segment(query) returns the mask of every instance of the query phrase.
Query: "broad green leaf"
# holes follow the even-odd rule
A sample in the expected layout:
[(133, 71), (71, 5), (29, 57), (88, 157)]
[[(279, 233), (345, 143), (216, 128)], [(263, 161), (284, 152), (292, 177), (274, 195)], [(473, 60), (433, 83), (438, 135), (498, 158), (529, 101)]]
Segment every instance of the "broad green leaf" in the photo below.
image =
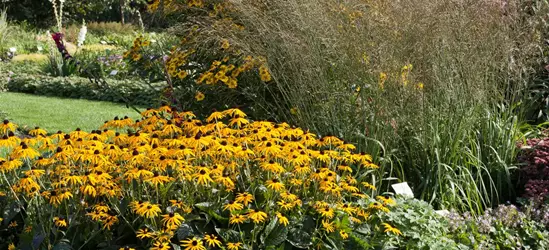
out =
[(236, 242), (240, 241), (240, 233), (237, 231), (231, 229), (219, 228), (215, 228), (215, 230), (220, 236), (224, 241), (229, 242)]
[(286, 240), (293, 246), (300, 249), (307, 249), (312, 245), (311, 236), (310, 234), (304, 231), (296, 229), (291, 229), (289, 233), (288, 237)]
[(188, 238), (193, 235), (193, 228), (187, 223), (182, 223), (179, 227), (176, 232), (176, 234), (179, 240), (184, 240)]

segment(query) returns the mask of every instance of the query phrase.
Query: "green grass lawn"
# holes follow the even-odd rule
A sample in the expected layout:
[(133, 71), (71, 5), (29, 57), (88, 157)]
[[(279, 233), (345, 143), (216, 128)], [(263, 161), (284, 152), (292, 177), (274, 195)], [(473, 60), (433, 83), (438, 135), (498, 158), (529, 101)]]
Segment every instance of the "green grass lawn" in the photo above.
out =
[(132, 109), (126, 108), (124, 104), (74, 99), (68, 99), (38, 96), (25, 94), (4, 92), (0, 94), (0, 112), (7, 113), (7, 118), (16, 123), (21, 127), (27, 126), (33, 128), (36, 126), (46, 129), (49, 133), (54, 133), (59, 130), (67, 132), (79, 128), (88, 132), (92, 130), (97, 129), (107, 120), (113, 119), (116, 115), (122, 117), (127, 115), (135, 119), (141, 117), (138, 113)]

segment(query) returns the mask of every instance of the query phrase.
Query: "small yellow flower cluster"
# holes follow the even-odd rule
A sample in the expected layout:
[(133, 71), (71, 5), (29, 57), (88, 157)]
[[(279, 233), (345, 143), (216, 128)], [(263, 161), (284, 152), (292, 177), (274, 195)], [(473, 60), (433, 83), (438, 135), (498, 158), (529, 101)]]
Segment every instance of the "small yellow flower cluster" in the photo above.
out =
[[(170, 13), (175, 11), (178, 7), (178, 2), (173, 0), (163, 0), (164, 7), (164, 11)], [(185, 0), (184, 2), (187, 7), (195, 7), (200, 8), (204, 7), (204, 0)], [(160, 6), (161, 2), (161, 0), (151, 0), (153, 1), (148, 1), (147, 9), (149, 12), (153, 12), (157, 10)]]
[(213, 6), (213, 10), (209, 12), (209, 16), (212, 17), (214, 17), (223, 14), (227, 12), (232, 8), (231, 3), (225, 1), (225, 2), (218, 3), (214, 3)]
[(123, 55), (124, 58), (130, 58), (134, 61), (139, 61), (142, 57), (141, 51), (143, 47), (146, 47), (150, 45), (150, 41), (143, 37), (144, 36), (139, 36), (134, 40), (133, 45), (130, 50), (125, 52)]
[[(406, 87), (409, 85), (410, 81), (410, 75), (414, 66), (411, 64), (406, 64), (401, 68), (400, 73), (400, 79), (399, 79), (401, 86)], [(383, 90), (385, 88), (385, 84), (388, 78), (388, 73), (384, 72), (380, 72), (379, 74), (379, 78), (378, 85), (379, 83), (379, 88)], [(424, 89), (424, 83), (422, 82), (417, 82), (414, 87), (415, 89), (420, 90), (420, 91)], [(392, 76), (393, 79), (397, 79), (398, 75), (396, 76)]]
[(340, 4), (336, 6), (334, 6), (331, 10), (336, 13), (343, 15), (344, 19), (345, 17), (347, 22), (348, 21), (351, 26), (352, 27), (356, 27), (357, 22), (360, 18), (364, 16), (364, 12), (363, 11), (352, 8), (348, 8), (345, 4)]
[(271, 75), (268, 68), (265, 64), (264, 64), (259, 67), (259, 72), (260, 78), (263, 82), (267, 82), (271, 81)]
[(148, 2), (147, 9), (149, 12), (153, 12), (157, 10), (160, 4), (160, 1), (162, 0), (153, 0)]
[(149, 12), (153, 12), (157, 10), (160, 7), (161, 1), (163, 1), (164, 9), (165, 12), (169, 13), (175, 11), (176, 7), (177, 1), (172, 0), (151, 0), (153, 1), (148, 1), (147, 10)]
[(194, 53), (193, 49), (189, 51), (184, 51), (174, 50), (171, 55), (166, 62), (168, 74), (172, 77), (176, 77), (182, 80), (182, 79), (186, 78), (188, 74), (187, 70), (181, 69), (180, 68), (188, 63), (188, 57)]
[(380, 72), (379, 77), (379, 87), (380, 89), (384, 89), (385, 83), (387, 79), (387, 74), (384, 72)]
[(204, 0), (186, 0), (186, 3), (188, 7), (195, 7), (200, 8), (204, 7)]
[(244, 59), (243, 64), (237, 67), (233, 64), (228, 63), (230, 57), (226, 57), (219, 61), (217, 60), (212, 63), (208, 71), (205, 72), (200, 75), (197, 80), (197, 84), (205, 83), (209, 85), (216, 84), (220, 82), (226, 85), (230, 88), (236, 88), (238, 84), (237, 83), (237, 79), (239, 75), (245, 72), (252, 70), (260, 61), (249, 56)]
[[(233, 230), (239, 230), (242, 224), (260, 227), (264, 223), (272, 222), (284, 228), (302, 220), (304, 215), (316, 217), (320, 222), (315, 230), (345, 239), (352, 228), (368, 221), (371, 215), (388, 212), (395, 202), (390, 198), (382, 197), (370, 198), (366, 193), (373, 194), (375, 187), (366, 181), (372, 170), (378, 167), (367, 153), (357, 153), (354, 145), (333, 136), (320, 137), (310, 132), (282, 123), (249, 120), (246, 114), (237, 109), (214, 112), (204, 120), (200, 120), (191, 112), (178, 112), (167, 106), (142, 112), (142, 119), (136, 121), (126, 118), (107, 121), (100, 130), (85, 132), (78, 129), (68, 133), (59, 132), (49, 135), (39, 127), (30, 132), (36, 136), (31, 138), (18, 138), (14, 133), (16, 125), (6, 120), (0, 127), (0, 158), (0, 172), (5, 178), (0, 180), (0, 191), (9, 201), (32, 200), (40, 209), (33, 210), (34, 217), (71, 214), (70, 219), (56, 218), (54, 224), (60, 229), (78, 225), (99, 224), (103, 230), (109, 231), (122, 221), (133, 221), (137, 237), (154, 249), (161, 249), (173, 239), (175, 232), (188, 216), (202, 214), (200, 204), (208, 203), (211, 210)], [(203, 236), (196, 235), (182, 242), (182, 246), (201, 245), (204, 239), (210, 248), (224, 244), (226, 248), (239, 249), (242, 245), (254, 243), (221, 241), (214, 235)], [(121, 199), (129, 199), (127, 209), (120, 208)], [(351, 225), (338, 223), (347, 217)]]
[(407, 86), (409, 82), (409, 81), (408, 77), (410, 73), (413, 68), (413, 66), (412, 64), (408, 64), (404, 66), (403, 66), (401, 70), (401, 83), (405, 86)]

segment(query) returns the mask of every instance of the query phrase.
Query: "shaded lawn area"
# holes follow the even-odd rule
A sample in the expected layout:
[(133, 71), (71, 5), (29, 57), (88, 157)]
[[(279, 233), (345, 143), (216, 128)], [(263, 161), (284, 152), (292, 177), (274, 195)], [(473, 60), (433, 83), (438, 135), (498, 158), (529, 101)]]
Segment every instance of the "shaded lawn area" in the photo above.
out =
[(0, 94), (0, 112), (7, 113), (7, 118), (17, 124), (22, 128), (26, 126), (32, 128), (38, 126), (45, 129), (50, 133), (54, 133), (60, 130), (67, 132), (79, 128), (88, 132), (92, 130), (97, 129), (107, 120), (113, 119), (116, 116), (122, 117), (127, 116), (137, 120), (140, 116), (134, 109), (128, 108), (123, 104), (75, 99), (71, 99), (48, 97), (17, 93), (4, 92)]

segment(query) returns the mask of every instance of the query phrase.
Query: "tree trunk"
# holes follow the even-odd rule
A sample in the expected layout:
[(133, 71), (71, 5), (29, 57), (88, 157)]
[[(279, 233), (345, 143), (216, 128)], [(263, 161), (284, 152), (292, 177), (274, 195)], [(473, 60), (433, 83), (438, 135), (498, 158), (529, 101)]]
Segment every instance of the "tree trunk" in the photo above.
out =
[(125, 0), (121, 0), (119, 1), (120, 9), (120, 14), (121, 20), (121, 24), (125, 24), (124, 11)]

